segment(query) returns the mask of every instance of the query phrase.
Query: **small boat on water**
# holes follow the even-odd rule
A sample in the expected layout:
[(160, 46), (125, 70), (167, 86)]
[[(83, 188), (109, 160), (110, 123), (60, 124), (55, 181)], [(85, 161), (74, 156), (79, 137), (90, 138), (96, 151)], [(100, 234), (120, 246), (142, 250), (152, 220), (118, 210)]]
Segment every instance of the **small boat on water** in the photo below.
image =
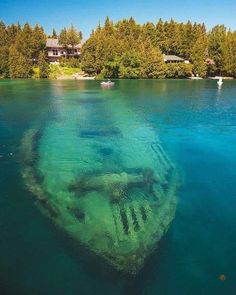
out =
[(219, 77), (219, 80), (217, 82), (218, 86), (222, 86), (223, 84), (223, 78), (221, 77)]
[(104, 87), (110, 87), (114, 86), (115, 83), (110, 80), (106, 81), (105, 83), (105, 81), (101, 82), (101, 86)]

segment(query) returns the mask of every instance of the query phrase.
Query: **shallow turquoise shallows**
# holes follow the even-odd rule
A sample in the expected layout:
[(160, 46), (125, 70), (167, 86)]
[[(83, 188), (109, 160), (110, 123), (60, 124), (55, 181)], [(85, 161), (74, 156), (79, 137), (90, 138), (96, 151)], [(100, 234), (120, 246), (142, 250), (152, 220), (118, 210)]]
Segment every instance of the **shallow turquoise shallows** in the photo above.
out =
[(98, 81), (1, 80), (0, 86), (0, 295), (39, 295), (116, 294), (152, 295), (193, 294), (235, 294), (236, 288), (236, 81), (226, 81), (219, 90), (216, 81), (161, 80), (157, 81), (117, 81), (112, 89), (102, 89)]

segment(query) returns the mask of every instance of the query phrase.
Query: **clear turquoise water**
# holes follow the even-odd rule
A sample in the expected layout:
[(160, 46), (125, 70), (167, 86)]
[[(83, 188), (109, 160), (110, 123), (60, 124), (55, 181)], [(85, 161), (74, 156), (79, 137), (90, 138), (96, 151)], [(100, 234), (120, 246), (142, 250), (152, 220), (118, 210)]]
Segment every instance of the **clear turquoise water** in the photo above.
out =
[[(126, 294), (236, 294), (236, 217), (235, 213), (236, 203), (236, 188), (235, 184), (236, 174), (236, 81), (226, 81), (221, 90), (217, 89), (215, 81), (117, 81), (113, 90), (102, 90), (97, 81), (0, 81), (0, 234), (0, 294)], [(127, 126), (127, 130), (141, 124), (159, 137), (166, 151), (178, 166), (183, 178), (183, 184), (178, 195), (179, 200), (176, 216), (169, 231), (156, 252), (151, 256), (138, 276), (134, 279), (118, 274), (106, 265), (97, 265), (96, 259), (60, 230), (38, 210), (34, 203), (34, 198), (26, 189), (20, 175), (21, 169), (19, 149), (23, 136), (27, 130), (38, 124), (47, 124), (58, 120), (68, 114), (68, 121), (74, 119), (70, 110), (83, 104), (83, 97), (89, 98), (91, 109), (98, 109), (98, 98), (109, 100), (111, 110), (115, 115), (109, 118), (109, 109), (100, 110), (100, 119), (97, 113), (97, 121), (112, 122), (116, 121), (123, 122), (133, 122), (134, 126)], [(218, 280), (221, 273), (227, 277), (225, 281)], [(101, 120), (102, 110), (105, 116)]]

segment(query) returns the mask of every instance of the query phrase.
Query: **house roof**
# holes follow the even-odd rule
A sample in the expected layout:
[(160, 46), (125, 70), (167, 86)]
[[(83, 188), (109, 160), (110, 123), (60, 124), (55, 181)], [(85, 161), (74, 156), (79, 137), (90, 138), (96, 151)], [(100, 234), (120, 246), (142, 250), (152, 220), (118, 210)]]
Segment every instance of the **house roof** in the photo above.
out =
[[(47, 38), (46, 45), (46, 47), (62, 48), (64, 47), (58, 43), (58, 39), (56, 38)], [(76, 48), (81, 48), (82, 46), (85, 42), (85, 40), (83, 40), (78, 44), (73, 47)], [(68, 47), (71, 48), (71, 46)]]
[(180, 57), (173, 55), (164, 55), (164, 60), (167, 61), (184, 61), (184, 59)]

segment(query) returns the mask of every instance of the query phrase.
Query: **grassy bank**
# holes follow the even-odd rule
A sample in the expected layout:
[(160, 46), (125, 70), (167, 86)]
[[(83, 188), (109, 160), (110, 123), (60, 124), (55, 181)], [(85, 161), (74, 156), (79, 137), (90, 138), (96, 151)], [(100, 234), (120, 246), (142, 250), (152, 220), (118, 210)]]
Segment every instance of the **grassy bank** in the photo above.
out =
[[(71, 68), (73, 67), (62, 66), (58, 64), (51, 64), (50, 67), (50, 72), (49, 77), (50, 79), (67, 78), (72, 78), (74, 74), (75, 75), (78, 75), (82, 73), (82, 71), (79, 67)], [(38, 67), (34, 67), (33, 70), (34, 73), (32, 77), (36, 79), (39, 78), (39, 69)]]

